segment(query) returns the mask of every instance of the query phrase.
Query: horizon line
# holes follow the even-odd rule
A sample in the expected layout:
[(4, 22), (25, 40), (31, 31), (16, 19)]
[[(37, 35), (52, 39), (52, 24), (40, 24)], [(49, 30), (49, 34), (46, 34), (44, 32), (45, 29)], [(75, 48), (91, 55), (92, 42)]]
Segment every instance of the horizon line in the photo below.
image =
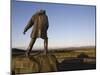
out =
[[(76, 46), (64, 47), (48, 47), (48, 49), (52, 49), (65, 48), (74, 48), (87, 47), (96, 47), (96, 45), (91, 45), (89, 46)], [(14, 48), (21, 49), (25, 49), (26, 50), (28, 48), (24, 47), (11, 47)], [(41, 49), (45, 49), (43, 48), (34, 48), (31, 50), (37, 49), (35, 50)]]

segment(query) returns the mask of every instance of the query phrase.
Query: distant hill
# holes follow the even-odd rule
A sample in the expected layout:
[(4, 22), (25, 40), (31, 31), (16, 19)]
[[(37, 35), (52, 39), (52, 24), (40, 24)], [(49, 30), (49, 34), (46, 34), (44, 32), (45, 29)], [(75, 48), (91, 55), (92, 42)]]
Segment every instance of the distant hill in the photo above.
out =
[[(21, 55), (25, 53), (27, 51), (23, 49), (13, 48), (12, 49), (12, 55), (16, 55), (14, 56), (18, 55), (22, 54)], [(31, 53), (41, 52), (41, 50), (32, 50)]]
[(26, 51), (22, 49), (12, 48), (12, 53), (24, 52)]
[[(85, 46), (83, 47), (73, 47), (65, 48), (61, 48), (49, 49), (49, 52), (64, 52), (65, 51), (69, 52), (77, 50), (77, 51), (86, 50), (93, 50), (97, 47), (93, 46)], [(13, 54), (18, 53), (23, 53), (27, 50), (15, 48), (12, 48), (12, 53), (15, 53)], [(39, 49), (37, 50), (32, 50), (32, 52), (45, 51), (43, 49)]]

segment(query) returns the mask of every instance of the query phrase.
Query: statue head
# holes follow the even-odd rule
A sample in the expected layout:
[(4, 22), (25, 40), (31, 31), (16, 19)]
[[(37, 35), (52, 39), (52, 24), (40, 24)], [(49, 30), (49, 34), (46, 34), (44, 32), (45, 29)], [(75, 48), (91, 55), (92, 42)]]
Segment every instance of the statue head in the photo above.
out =
[(44, 10), (39, 10), (35, 13), (40, 14), (46, 14), (46, 11)]

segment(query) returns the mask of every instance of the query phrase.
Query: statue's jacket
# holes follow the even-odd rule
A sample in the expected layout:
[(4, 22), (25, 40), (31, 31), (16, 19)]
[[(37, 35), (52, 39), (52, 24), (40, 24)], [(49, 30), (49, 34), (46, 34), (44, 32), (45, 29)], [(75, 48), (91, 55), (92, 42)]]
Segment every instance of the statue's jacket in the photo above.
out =
[(33, 15), (26, 26), (24, 30), (25, 32), (30, 28), (32, 27), (32, 31), (30, 37), (33, 38), (39, 38), (46, 39), (47, 37), (47, 31), (49, 26), (48, 19), (47, 15), (42, 11), (40, 12), (38, 12)]

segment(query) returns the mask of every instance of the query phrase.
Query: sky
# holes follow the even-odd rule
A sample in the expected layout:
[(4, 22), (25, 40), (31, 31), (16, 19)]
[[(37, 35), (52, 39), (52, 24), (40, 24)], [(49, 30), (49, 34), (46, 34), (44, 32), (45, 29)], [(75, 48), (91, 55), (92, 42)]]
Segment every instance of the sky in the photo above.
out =
[[(38, 10), (42, 9), (46, 10), (46, 15), (47, 13), (49, 21), (48, 38), (48, 44), (49, 48), (57, 48), (72, 47), (89, 46), (95, 46), (95, 30), (96, 22), (95, 24), (96, 7), (94, 6), (85, 5), (81, 5), (63, 4), (47, 3), (29, 2), (24, 2), (16, 1), (12, 1), (12, 26), (11, 24), (12, 30), (12, 48), (27, 48), (31, 38), (30, 39), (30, 35), (32, 28), (31, 28), (27, 31), (25, 35), (23, 35), (23, 33), (24, 29), (32, 15)], [(44, 44), (42, 39), (40, 38), (38, 38), (35, 43), (34, 48), (41, 48), (45, 47), (42, 45)]]

